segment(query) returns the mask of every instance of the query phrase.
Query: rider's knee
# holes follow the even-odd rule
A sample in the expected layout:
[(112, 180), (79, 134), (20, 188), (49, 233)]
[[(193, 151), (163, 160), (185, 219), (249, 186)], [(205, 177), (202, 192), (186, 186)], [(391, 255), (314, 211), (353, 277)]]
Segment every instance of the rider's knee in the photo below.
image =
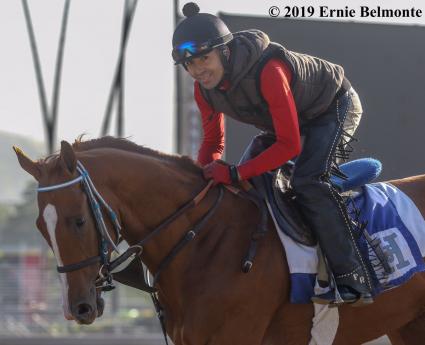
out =
[(328, 189), (328, 184), (320, 178), (308, 176), (309, 177), (299, 176), (293, 176), (291, 181), (291, 185), (292, 189), (295, 194), (309, 194), (313, 192), (320, 193)]

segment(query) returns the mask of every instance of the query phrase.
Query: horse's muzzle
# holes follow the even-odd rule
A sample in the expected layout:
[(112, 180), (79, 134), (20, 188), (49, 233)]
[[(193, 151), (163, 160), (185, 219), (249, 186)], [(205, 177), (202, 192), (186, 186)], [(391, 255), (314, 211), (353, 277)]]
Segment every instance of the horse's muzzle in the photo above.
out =
[(97, 316), (97, 308), (89, 303), (85, 302), (81, 302), (76, 305), (72, 313), (75, 321), (80, 324), (85, 324), (87, 325), (93, 323), (93, 322)]

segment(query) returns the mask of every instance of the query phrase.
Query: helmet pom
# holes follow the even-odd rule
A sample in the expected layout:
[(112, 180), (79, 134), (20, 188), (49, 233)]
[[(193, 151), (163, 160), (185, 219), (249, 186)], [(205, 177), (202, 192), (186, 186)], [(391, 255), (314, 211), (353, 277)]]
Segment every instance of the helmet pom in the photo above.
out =
[(199, 13), (200, 9), (198, 5), (197, 4), (193, 2), (190, 2), (185, 4), (182, 10), (183, 14), (187, 17), (191, 17)]

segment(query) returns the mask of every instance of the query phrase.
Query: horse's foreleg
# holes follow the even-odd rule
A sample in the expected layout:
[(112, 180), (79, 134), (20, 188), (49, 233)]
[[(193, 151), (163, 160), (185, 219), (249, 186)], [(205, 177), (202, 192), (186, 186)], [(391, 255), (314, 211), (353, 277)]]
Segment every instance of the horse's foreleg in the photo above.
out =
[(192, 343), (198, 345), (234, 345), (238, 344), (251, 345), (260, 345), (263, 331), (254, 325), (253, 325), (248, 322), (228, 322), (219, 329), (217, 329), (212, 333), (208, 334), (205, 338), (197, 342)]
[[(204, 314), (192, 312), (189, 313), (190, 317), (186, 319), (184, 326), (181, 330), (178, 344), (184, 345), (260, 345), (264, 334), (267, 327), (267, 323), (261, 319), (262, 313), (245, 316), (242, 312), (240, 315), (232, 315), (232, 310), (219, 313), (218, 318), (212, 317), (213, 313)], [(234, 313), (240, 313), (236, 309)]]
[(309, 343), (311, 336), (311, 330), (313, 314), (314, 314), (312, 304), (287, 304), (279, 309), (271, 322), (261, 343), (261, 345), (306, 345)]

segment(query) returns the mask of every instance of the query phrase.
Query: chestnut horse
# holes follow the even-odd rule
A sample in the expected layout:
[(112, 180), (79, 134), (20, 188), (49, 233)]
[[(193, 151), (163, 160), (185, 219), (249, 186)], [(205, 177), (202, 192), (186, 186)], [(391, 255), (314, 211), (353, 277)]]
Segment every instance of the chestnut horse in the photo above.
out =
[[(289, 304), (289, 274), (284, 251), (275, 231), (271, 231), (259, 242), (256, 259), (250, 272), (246, 274), (241, 271), (241, 262), (250, 243), (250, 237), (259, 220), (259, 211), (253, 203), (226, 190), (215, 212), (204, 225), (198, 236), (175, 257), (157, 282), (159, 299), (165, 311), (166, 331), (175, 344), (260, 345), (270, 344), (289, 345), (306, 345), (310, 342), (314, 304)], [(127, 140), (107, 137), (99, 139), (71, 144), (62, 141), (60, 153), (36, 162), (25, 156), (21, 150), (15, 148), (21, 167), (35, 178), (41, 187), (63, 184), (78, 177), (77, 160), (86, 168), (100, 194), (116, 213), (122, 226), (121, 235), (131, 245), (146, 237), (152, 230), (205, 187), (201, 168), (188, 158), (163, 154), (137, 145)], [(425, 344), (425, 274), (417, 274), (405, 284), (378, 296), (372, 305), (358, 308), (343, 306), (338, 309), (339, 323), (333, 345), (351, 345), (360, 344), (386, 334), (395, 345)], [(82, 186), (78, 183), (66, 187), (38, 194), (39, 215), (36, 223), (38, 228), (54, 252), (59, 265), (71, 265), (99, 255), (99, 240), (95, 221)], [(89, 325), (102, 313), (103, 308), (95, 283), (99, 269), (99, 262), (60, 275), (63, 291), (65, 317)], [(208, 212), (217, 199), (219, 188), (212, 188), (201, 202), (173, 221), (161, 233), (146, 244), (141, 258), (151, 272), (156, 273), (159, 264), (186, 232)], [(390, 181), (411, 197), (421, 212), (425, 213), (425, 175)], [(110, 221), (105, 224), (113, 241), (118, 241)]]

